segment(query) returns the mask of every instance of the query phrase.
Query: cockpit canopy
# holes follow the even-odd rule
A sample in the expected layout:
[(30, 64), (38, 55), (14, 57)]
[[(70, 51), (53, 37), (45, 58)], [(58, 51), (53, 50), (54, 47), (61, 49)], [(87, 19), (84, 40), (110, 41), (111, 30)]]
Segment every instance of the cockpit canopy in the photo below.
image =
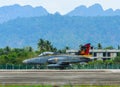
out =
[(55, 53), (53, 52), (44, 52), (39, 55), (37, 56), (41, 56), (52, 55)]

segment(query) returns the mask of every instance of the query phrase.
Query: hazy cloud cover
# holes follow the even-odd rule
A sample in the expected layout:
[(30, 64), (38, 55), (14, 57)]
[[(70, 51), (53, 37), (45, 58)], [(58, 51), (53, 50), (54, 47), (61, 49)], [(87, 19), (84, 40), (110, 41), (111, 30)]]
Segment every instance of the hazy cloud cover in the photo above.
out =
[(113, 10), (120, 9), (120, 0), (0, 0), (0, 7), (8, 5), (19, 4), (23, 6), (24, 5), (30, 5), (34, 7), (38, 6), (42, 6), (47, 9), (47, 11), (51, 13), (55, 13), (57, 11), (61, 13), (62, 14), (64, 14), (72, 10), (78, 6), (81, 5), (86, 5), (88, 7), (96, 3), (102, 4), (101, 5), (103, 8), (104, 9), (112, 8)]

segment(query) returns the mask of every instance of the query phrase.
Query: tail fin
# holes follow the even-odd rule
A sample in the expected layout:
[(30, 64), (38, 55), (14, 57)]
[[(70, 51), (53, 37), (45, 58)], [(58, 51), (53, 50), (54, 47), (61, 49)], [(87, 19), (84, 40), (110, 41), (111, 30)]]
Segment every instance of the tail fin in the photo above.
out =
[(90, 44), (90, 43), (86, 44), (85, 45), (81, 47), (80, 55), (89, 55), (89, 51), (91, 47)]

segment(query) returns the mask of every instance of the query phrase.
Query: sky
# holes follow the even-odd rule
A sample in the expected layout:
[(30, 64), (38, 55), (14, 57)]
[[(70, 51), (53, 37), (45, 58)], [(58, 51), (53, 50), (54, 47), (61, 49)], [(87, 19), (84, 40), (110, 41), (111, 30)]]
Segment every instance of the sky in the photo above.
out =
[(120, 9), (120, 0), (0, 0), (0, 7), (5, 6), (16, 4), (18, 4), (22, 6), (26, 5), (30, 5), (34, 7), (41, 6), (45, 8), (48, 12), (53, 13), (58, 12), (62, 14), (65, 14), (69, 12), (75, 8), (81, 5), (84, 5), (88, 7), (92, 5), (98, 3), (102, 5), (100, 6), (102, 6), (104, 10), (111, 8), (114, 10), (119, 9)]

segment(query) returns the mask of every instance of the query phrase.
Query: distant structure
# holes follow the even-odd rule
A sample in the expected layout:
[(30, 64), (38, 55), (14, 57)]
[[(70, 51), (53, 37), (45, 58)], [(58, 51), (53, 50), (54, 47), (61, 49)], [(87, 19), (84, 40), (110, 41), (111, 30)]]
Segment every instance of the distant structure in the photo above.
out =
[(90, 50), (90, 54), (95, 58), (93, 59), (99, 60), (100, 59), (104, 60), (114, 58), (118, 56), (118, 53), (120, 53), (120, 50), (112, 49), (111, 50), (107, 49), (92, 49), (94, 50)]
[[(104, 60), (114, 58), (119, 55), (117, 54), (120, 53), (120, 50), (112, 49), (93, 49), (89, 51), (91, 52), (90, 53), (95, 60), (102, 60), (100, 59)], [(69, 54), (75, 55), (78, 51), (79, 50), (66, 50), (66, 53)]]

